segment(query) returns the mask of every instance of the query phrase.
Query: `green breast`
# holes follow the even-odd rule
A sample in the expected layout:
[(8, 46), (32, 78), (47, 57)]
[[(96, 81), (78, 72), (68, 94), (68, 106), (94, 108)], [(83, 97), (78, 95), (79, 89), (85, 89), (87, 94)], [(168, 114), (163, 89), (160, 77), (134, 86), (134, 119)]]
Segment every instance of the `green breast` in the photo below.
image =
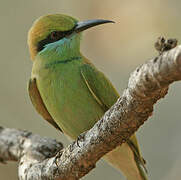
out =
[(99, 120), (104, 113), (100, 106), (91, 94), (82, 77), (80, 72), (80, 68), (83, 64), (82, 59), (76, 59), (78, 60), (66, 61), (62, 63), (57, 63), (49, 64), (43, 63), (45, 64), (36, 65), (36, 69), (34, 69), (32, 76), (35, 76), (37, 80), (37, 85), (43, 100), (49, 112), (53, 118), (60, 127), (66, 134), (72, 138), (76, 138), (79, 134), (89, 129), (94, 125), (97, 120)]

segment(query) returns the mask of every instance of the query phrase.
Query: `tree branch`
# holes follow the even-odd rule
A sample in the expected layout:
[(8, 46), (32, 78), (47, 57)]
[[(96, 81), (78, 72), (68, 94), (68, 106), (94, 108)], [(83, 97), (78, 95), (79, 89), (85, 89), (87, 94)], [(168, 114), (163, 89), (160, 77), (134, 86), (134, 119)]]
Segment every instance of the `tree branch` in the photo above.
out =
[(44, 159), (52, 157), (54, 155), (63, 148), (63, 147), (62, 143), (58, 142), (57, 141), (50, 138), (43, 137), (43, 138), (38, 135), (32, 133), (27, 131), (12, 129), (0, 127), (0, 162), (2, 163), (6, 163), (6, 161), (21, 161), (23, 157), (24, 156), (36, 161), (40, 159), (41, 161)]
[[(57, 141), (45, 138), (41, 138), (37, 135), (33, 135), (25, 131), (21, 131), (10, 129), (5, 129), (1, 128), (0, 133), (0, 157), (2, 161), (13, 160), (19, 160), (19, 180), (28, 180), (32, 179), (36, 180), (45, 179), (76, 180), (82, 177), (95, 167), (97, 161), (108, 152), (124, 142), (152, 115), (153, 110), (153, 106), (159, 99), (164, 97), (167, 93), (169, 85), (175, 81), (181, 80), (181, 46), (179, 46), (147, 62), (136, 69), (131, 75), (129, 81), (128, 86), (124, 91), (122, 95), (118, 100), (93, 127), (93, 128), (88, 131), (81, 134), (76, 141), (75, 141), (67, 147), (63, 149), (61, 144), (56, 142)], [(61, 150), (56, 155), (50, 158), (57, 150)]]

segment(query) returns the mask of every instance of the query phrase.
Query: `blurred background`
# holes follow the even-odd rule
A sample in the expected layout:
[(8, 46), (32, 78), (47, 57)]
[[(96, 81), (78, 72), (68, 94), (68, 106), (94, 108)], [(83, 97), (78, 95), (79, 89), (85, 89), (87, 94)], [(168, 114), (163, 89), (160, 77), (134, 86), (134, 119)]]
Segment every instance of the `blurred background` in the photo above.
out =
[[(0, 85), (0, 115), (1, 113), (0, 125), (5, 127), (25, 129), (41, 135), (51, 137), (61, 141), (67, 146), (68, 142), (62, 135), (40, 117), (35, 111), (31, 103), (27, 93), (27, 82), (30, 77), (32, 62), (30, 61), (27, 43), (27, 33), (33, 22), (37, 18), (42, 15), (53, 13), (63, 13), (71, 15), (81, 20), (100, 18), (114, 20), (117, 24), (109, 24), (93, 28), (85, 32), (81, 47), (83, 54), (87, 57), (102, 71), (107, 75), (121, 94), (124, 89), (127, 85), (129, 75), (137, 66), (154, 57), (158, 54), (154, 49), (153, 45), (159, 35), (181, 39), (181, 0), (154, 0), (150, 1), (140, 0), (116, 0), (112, 1), (108, 0), (101, 1), (93, 0), (68, 0), (50, 0), (26, 1), (22, 0), (14, 1), (6, 0), (1, 0), (0, 11)], [(153, 116), (141, 127), (137, 133), (143, 155), (147, 162), (147, 166), (150, 180), (181, 180), (181, 174), (181, 114), (180, 110), (181, 104), (181, 83), (175, 83), (170, 88), (168, 95), (155, 105)], [(110, 179), (119, 180), (122, 176), (115, 170), (101, 160), (97, 165), (97, 168), (88, 175), (82, 178), (86, 180), (99, 179), (109, 180)], [(13, 180), (18, 179), (17, 172), (17, 163), (9, 162), (5, 165), (0, 163), (0, 179)]]

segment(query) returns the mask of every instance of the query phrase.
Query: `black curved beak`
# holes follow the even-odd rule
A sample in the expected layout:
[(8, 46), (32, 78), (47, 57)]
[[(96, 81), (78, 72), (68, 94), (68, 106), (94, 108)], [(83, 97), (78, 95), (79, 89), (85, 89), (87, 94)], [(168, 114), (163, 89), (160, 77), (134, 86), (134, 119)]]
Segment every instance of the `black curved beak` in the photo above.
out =
[(90, 20), (78, 22), (76, 26), (75, 27), (74, 32), (78, 33), (87, 29), (101, 24), (110, 23), (116, 23), (114, 21), (108, 20), (98, 19), (94, 19), (96, 20)]

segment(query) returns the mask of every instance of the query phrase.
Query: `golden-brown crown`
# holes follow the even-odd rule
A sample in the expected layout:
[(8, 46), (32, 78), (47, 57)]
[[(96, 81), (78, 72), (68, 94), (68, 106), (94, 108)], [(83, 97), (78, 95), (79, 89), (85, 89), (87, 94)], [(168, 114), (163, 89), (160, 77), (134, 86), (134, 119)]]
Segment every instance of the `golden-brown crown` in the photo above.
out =
[(33, 61), (37, 53), (37, 48), (38, 42), (39, 42), (44, 39), (53, 31), (66, 31), (70, 30), (74, 27), (77, 22), (77, 20), (69, 16), (61, 14), (52, 14), (54, 15), (49, 15), (43, 16), (37, 19), (33, 24), (28, 34), (28, 44), (31, 57), (31, 58)]

